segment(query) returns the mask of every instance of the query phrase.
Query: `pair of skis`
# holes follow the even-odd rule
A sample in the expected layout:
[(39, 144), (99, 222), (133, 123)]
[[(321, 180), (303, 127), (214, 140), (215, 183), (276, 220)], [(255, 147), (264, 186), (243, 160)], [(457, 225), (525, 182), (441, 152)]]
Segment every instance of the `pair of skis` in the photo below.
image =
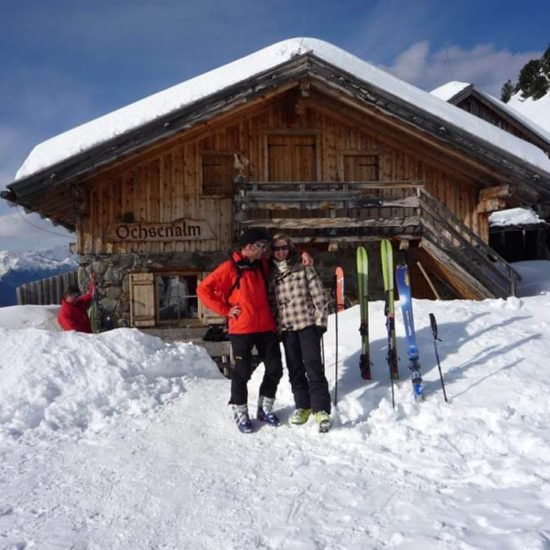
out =
[[(392, 405), (395, 406), (394, 389), (394, 380), (399, 380), (397, 347), (395, 325), (393, 249), (389, 240), (385, 239), (381, 242), (381, 256), (385, 301), (385, 311), (387, 335), (387, 361), (389, 369), (392, 393)], [(414, 328), (414, 322), (412, 309), (411, 290), (408, 269), (405, 264), (399, 264), (395, 270), (395, 274), (401, 305), (407, 342), (407, 353), (414, 395), (416, 399), (423, 399), (423, 386), (420, 371), (419, 357)], [(368, 256), (364, 247), (357, 247), (358, 292), (360, 305), (360, 326), (361, 342), (360, 371), (363, 379), (371, 379), (368, 321)]]

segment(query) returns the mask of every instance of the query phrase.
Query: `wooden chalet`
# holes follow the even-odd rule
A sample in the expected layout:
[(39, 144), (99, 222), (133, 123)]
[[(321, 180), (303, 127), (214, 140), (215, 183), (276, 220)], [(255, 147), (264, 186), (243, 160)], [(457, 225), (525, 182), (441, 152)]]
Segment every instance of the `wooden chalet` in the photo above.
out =
[[(44, 144), (51, 153), (57, 143), (74, 142), (76, 148), (65, 155), (58, 151), (53, 164), (23, 171), (1, 196), (75, 232), (83, 283), (92, 269), (97, 273), (101, 303), (120, 326), (171, 327), (209, 324), (214, 318), (197, 301), (196, 288), (201, 279), (223, 260), (239, 232), (250, 225), (285, 231), (311, 252), (328, 288), (335, 264), (342, 264), (349, 275), (345, 284), (351, 301), (355, 293), (355, 247), (360, 244), (369, 248), (372, 298), (381, 298), (379, 247), (381, 238), (390, 238), (402, 259), (411, 265), (414, 296), (480, 298), (513, 296), (519, 277), (489, 245), (488, 215), (497, 199), (523, 205), (550, 203), (550, 162), (537, 146), (525, 143), (530, 158), (521, 155), (523, 142), (497, 129), (478, 134), (470, 115), (399, 80), (326, 43), (310, 39), (295, 39), (276, 45), (170, 90), (171, 97), (180, 93), (183, 98), (178, 106), (84, 147), (77, 140), (89, 136), (108, 116), (60, 136)], [(202, 84), (206, 91), (186, 94)]]

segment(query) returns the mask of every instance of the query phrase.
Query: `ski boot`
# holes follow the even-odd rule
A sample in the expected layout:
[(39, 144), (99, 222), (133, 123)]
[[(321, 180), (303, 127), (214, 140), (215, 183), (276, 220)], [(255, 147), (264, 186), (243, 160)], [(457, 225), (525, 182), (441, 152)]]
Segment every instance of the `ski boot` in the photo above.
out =
[(305, 424), (308, 420), (312, 412), (311, 408), (303, 409), (298, 407), (291, 416), (290, 419), (290, 423), (294, 425), (301, 425)]
[(236, 423), (239, 430), (243, 433), (252, 433), (253, 429), (251, 421), (249, 417), (247, 405), (233, 405), (233, 409), (234, 419)]
[(332, 425), (332, 421), (330, 416), (327, 412), (323, 411), (319, 411), (314, 413), (314, 418), (318, 425), (320, 433), (325, 433), (330, 430)]
[(280, 421), (276, 414), (273, 411), (275, 399), (262, 396), (260, 396), (258, 403), (257, 419), (261, 421), (276, 427), (280, 425)]

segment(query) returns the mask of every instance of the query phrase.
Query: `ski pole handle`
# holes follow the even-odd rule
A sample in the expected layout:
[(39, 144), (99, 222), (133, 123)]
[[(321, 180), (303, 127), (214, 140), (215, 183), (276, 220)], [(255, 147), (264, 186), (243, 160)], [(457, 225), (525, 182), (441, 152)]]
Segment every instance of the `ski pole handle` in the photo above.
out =
[(435, 316), (432, 312), (429, 315), (432, 333), (435, 340), (437, 340), (441, 341), (438, 337), (438, 328)]

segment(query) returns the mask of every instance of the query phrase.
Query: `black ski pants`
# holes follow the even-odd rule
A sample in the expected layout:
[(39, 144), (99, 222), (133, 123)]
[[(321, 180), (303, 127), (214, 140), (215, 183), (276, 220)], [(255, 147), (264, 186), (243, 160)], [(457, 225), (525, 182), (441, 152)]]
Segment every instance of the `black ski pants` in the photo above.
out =
[(232, 374), (230, 404), (241, 405), (247, 404), (248, 400), (247, 384), (253, 372), (252, 363), (252, 350), (255, 345), (260, 358), (263, 362), (265, 367), (263, 380), (260, 386), (260, 395), (270, 398), (275, 398), (278, 385), (283, 373), (282, 362), (279, 342), (275, 332), (262, 332), (246, 334), (229, 334), (235, 364)]
[(285, 332), (282, 336), (290, 382), (295, 402), (296, 408), (306, 409), (310, 408), (315, 412), (324, 411), (330, 414), (331, 410), (331, 403), (328, 385), (320, 352), (320, 337), (316, 327), (312, 325), (301, 330)]

